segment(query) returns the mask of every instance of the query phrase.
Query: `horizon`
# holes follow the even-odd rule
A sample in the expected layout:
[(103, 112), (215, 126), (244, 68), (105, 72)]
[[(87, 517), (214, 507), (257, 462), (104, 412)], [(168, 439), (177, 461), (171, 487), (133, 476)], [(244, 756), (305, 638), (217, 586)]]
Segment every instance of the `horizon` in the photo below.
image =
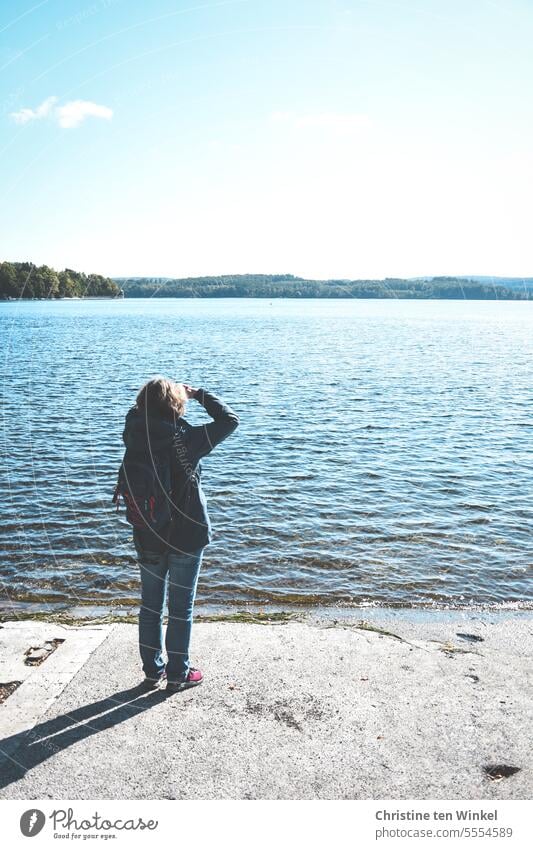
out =
[[(112, 280), (147, 279), (174, 281), (172, 280), (230, 277), (280, 277), (287, 280), (291, 279), (314, 282), (356, 282), (360, 281), (379, 282), (388, 279), (406, 281), (429, 281), (443, 279), (471, 280), (475, 282), (485, 281), (494, 283), (498, 281), (521, 282), (533, 282), (533, 276), (516, 276), (500, 274), (496, 275), (464, 274), (422, 274), (410, 277), (402, 277), (398, 275), (390, 275), (384, 278), (376, 277), (303, 277), (289, 272), (271, 271), (267, 272), (253, 271), (226, 272), (201, 275), (201, 274), (178, 276), (174, 276), (166, 274), (115, 274), (111, 275), (84, 269), (68, 267), (56, 268), (45, 262), (39, 265), (51, 268), (57, 272), (69, 270), (87, 274), (99, 274)], [(0, 259), (0, 263), (20, 264), (34, 262), (31, 260), (4, 260)], [(38, 267), (38, 263), (33, 263)]]
[[(147, 9), (142, 0), (44, 0), (32, 7), (28, 0), (16, 0), (0, 12), (1, 175), (4, 188), (0, 225), (2, 254), (57, 268), (81, 269), (111, 277), (194, 277), (245, 274), (248, 267), (291, 268), (301, 279), (413, 279), (432, 276), (527, 279), (533, 260), (529, 229), (529, 202), (533, 180), (533, 105), (529, 94), (533, 80), (533, 8), (518, 0), (502, 5), (486, 0), (441, 2), (429, 0), (421, 10), (410, 0), (373, 4), (359, 0), (273, 0), (267, 5), (251, 0), (187, 3), (158, 0)], [(456, 272), (466, 266), (479, 269), (475, 276)], [(437, 276), (424, 273), (431, 266), (443, 269)]]
[(488, 281), (505, 280), (520, 282), (533, 281), (533, 275), (524, 277), (520, 276), (500, 275), (451, 275), (447, 274), (421, 275), (410, 277), (401, 277), (397, 275), (391, 275), (384, 278), (330, 277), (301, 277), (290, 272), (286, 273), (275, 271), (271, 272), (226, 272), (218, 274), (202, 275), (188, 275), (184, 277), (173, 277), (169, 275), (114, 275), (110, 278), (115, 280), (140, 279), (166, 279), (170, 280), (207, 277), (266, 276), (280, 276), (304, 281), (311, 280), (319, 282), (338, 281), (354, 282), (358, 280), (366, 280), (378, 282), (385, 279), (405, 280), (407, 281), (444, 279), (445, 278), (464, 280), (471, 279), (475, 280), (484, 279)]

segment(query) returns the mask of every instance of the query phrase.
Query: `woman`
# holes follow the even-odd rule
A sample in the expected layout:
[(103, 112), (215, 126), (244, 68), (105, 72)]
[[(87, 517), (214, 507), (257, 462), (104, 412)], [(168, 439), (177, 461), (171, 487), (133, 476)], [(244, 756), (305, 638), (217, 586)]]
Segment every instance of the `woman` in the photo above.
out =
[[(139, 619), (139, 646), (146, 686), (155, 688), (166, 678), (168, 692), (175, 692), (201, 684), (204, 677), (200, 670), (190, 666), (189, 651), (195, 595), (204, 549), (212, 538), (206, 500), (201, 485), (201, 458), (207, 455), (239, 426), (238, 416), (224, 403), (210, 392), (158, 376), (143, 385), (126, 417), (123, 439), (130, 456), (168, 457), (172, 482), (170, 520), (156, 532), (147, 526), (134, 527), (133, 538), (140, 565), (142, 597)], [(192, 426), (184, 417), (187, 401), (192, 398), (199, 402), (213, 420), (205, 425)], [(168, 621), (165, 644), (168, 659), (165, 665), (162, 653), (162, 622), (168, 576)]]

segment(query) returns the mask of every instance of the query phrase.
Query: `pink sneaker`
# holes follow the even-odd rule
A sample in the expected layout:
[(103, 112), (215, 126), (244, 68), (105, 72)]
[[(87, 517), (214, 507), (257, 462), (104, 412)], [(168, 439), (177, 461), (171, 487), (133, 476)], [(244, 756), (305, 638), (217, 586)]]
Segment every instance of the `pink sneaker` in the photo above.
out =
[(172, 693), (179, 692), (192, 687), (197, 686), (203, 682), (203, 675), (201, 671), (193, 667), (190, 667), (187, 676), (183, 681), (175, 682), (167, 681), (166, 691)]

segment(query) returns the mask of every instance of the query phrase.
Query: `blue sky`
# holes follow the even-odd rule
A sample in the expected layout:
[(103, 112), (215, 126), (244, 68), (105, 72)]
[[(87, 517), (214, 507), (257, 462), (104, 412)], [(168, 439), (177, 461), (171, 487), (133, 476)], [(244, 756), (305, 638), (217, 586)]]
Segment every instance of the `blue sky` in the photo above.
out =
[(533, 190), (533, 1), (525, 0), (243, 0), (220, 2), (163, 0), (11, 0), (0, 7), (0, 259), (26, 260), (110, 275), (180, 276), (256, 272), (342, 278), (460, 274), (533, 276), (531, 214)]

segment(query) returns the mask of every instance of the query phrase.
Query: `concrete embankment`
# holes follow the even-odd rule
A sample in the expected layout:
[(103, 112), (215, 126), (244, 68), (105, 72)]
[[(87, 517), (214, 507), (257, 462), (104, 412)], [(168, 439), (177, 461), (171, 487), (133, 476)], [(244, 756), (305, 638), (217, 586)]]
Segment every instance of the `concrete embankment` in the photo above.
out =
[[(0, 708), (0, 798), (103, 799), (123, 798), (194, 799), (362, 799), (366, 798), (523, 799), (532, 797), (533, 681), (533, 616), (532, 612), (425, 614), (380, 612), (369, 617), (361, 611), (339, 619), (311, 617), (273, 623), (197, 622), (193, 629), (192, 662), (204, 670), (205, 680), (201, 687), (176, 695), (141, 690), (136, 625), (120, 623), (74, 627), (51, 622), (9, 621), (0, 628), (2, 651), (0, 682), (13, 684)], [(34, 662), (28, 666), (27, 649), (33, 649)]]

